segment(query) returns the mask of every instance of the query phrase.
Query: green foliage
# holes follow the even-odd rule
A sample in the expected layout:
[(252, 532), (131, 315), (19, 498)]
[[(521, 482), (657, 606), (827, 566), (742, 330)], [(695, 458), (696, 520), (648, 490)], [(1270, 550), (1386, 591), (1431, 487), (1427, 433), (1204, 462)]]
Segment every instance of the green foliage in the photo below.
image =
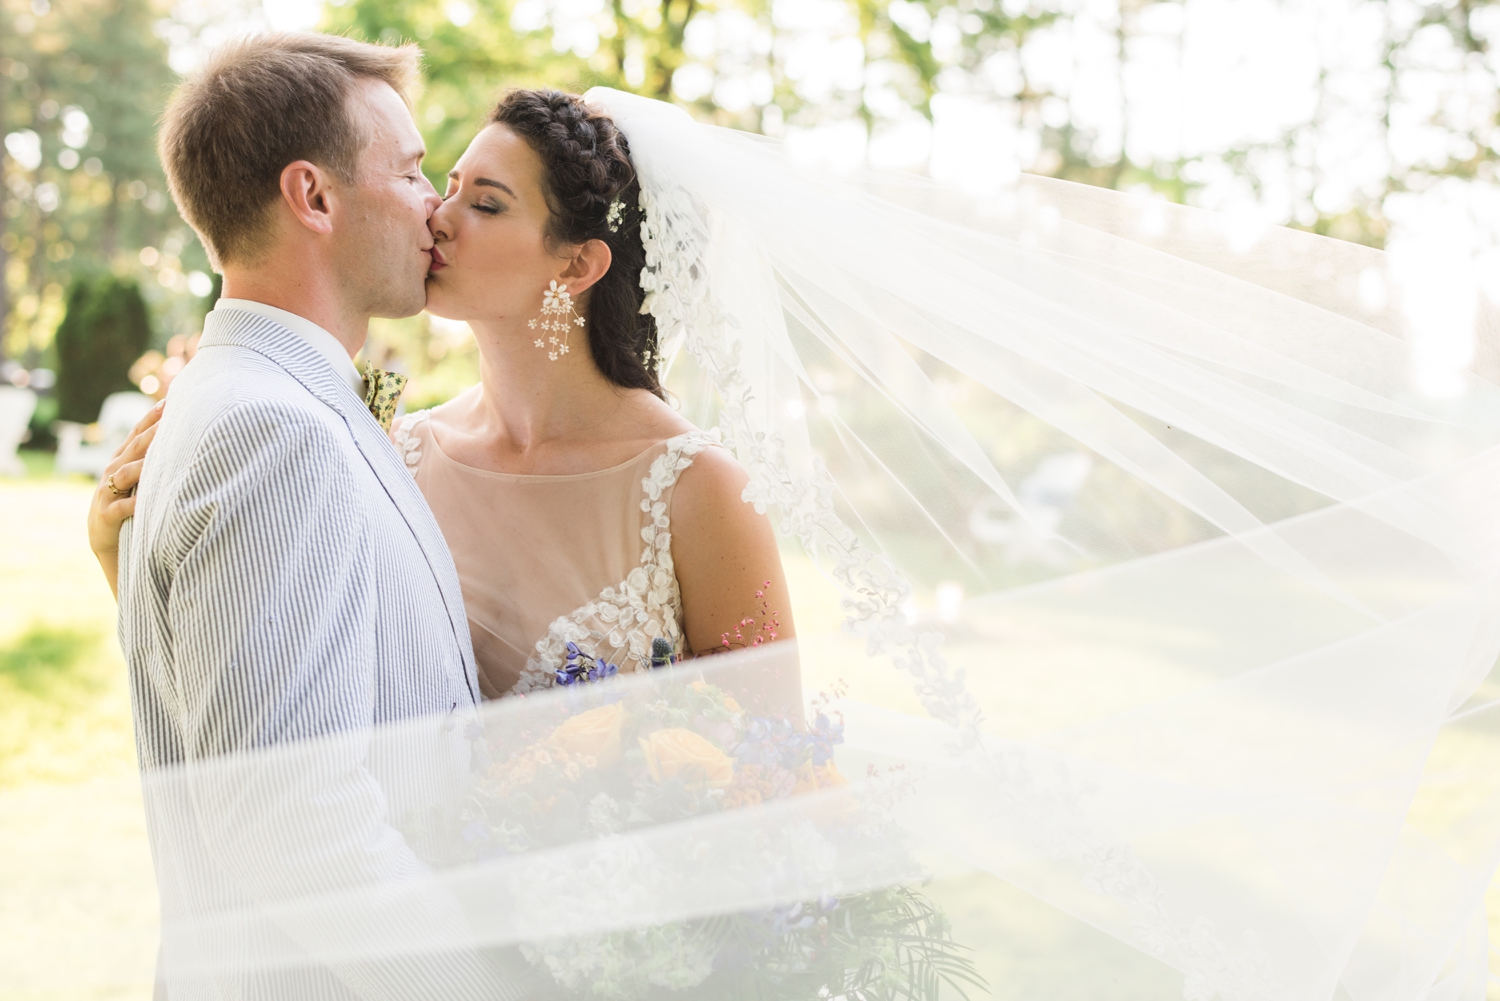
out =
[[(938, 1001), (949, 992), (967, 1000), (967, 987), (984, 992), (988, 986), (966, 953), (970, 950), (953, 941), (946, 916), (931, 900), (914, 888), (898, 886), (839, 898), (837, 904), (804, 929), (777, 936), (768, 936), (763, 918), (745, 915), (705, 922), (705, 932), (722, 943), (720, 949), (738, 949), (758, 958), (743, 971), (751, 975), (717, 976), (704, 983), (702, 996), (735, 1001), (815, 1001), (819, 998), (841, 997), (863, 1001)], [(791, 917), (817, 914), (822, 906), (811, 904), (795, 909)]]
[(96, 634), (76, 629), (34, 625), (8, 646), (0, 647), (0, 683), (32, 695), (55, 697), (64, 689), (79, 687), (79, 679), (74, 677), (75, 671), (97, 647), (99, 638)]
[(18, 453), (26, 469), (26, 476), (28, 480), (50, 481), (54, 476), (55, 456), (49, 451), (44, 451), (34, 445), (27, 448), (21, 449)]
[(322, 29), (351, 35), (364, 40), (390, 44), (415, 40), (424, 52), (424, 84), (415, 112), (428, 144), (427, 175), (441, 192), (446, 174), (480, 126), (502, 90), (511, 86), (578, 86), (580, 79), (552, 50), (545, 37), (529, 37), (510, 28), (510, 2), (474, 4), (472, 20), (460, 27), (449, 18), (444, 0), (354, 0), (346, 5), (328, 7)]
[[(170, 267), (168, 276), (206, 267), (206, 258), (174, 211), (155, 152), (155, 126), (176, 79), (167, 62), (167, 45), (155, 29), (170, 7), (162, 0), (59, 0), (36, 6), (22, 0), (0, 0), (0, 133), (33, 133), (40, 144), (40, 163), (31, 168), (12, 157), (4, 157), (3, 215), (0, 219), (0, 356), (17, 357), (29, 366), (45, 363), (63, 292), (77, 275), (105, 270), (151, 278)], [(163, 302), (185, 290), (185, 279), (146, 284), (147, 296)], [(164, 249), (149, 269), (138, 255), (147, 245)], [(165, 249), (175, 239), (178, 250)]]
[(135, 360), (147, 349), (152, 335), (146, 305), (136, 281), (106, 275), (76, 279), (68, 294), (66, 314), (56, 333), (56, 350), (59, 364), (57, 390), (59, 419), (88, 423), (96, 420), (102, 402), (110, 393), (133, 389), (126, 373)]
[(769, 23), (769, 3), (759, 0), (658, 0), (649, 4), (615, 0), (605, 10), (585, 23), (558, 7), (541, 8), (509, 0), (457, 5), (472, 16), (461, 26), (453, 22), (449, 0), (350, 0), (328, 6), (321, 29), (388, 44), (414, 40), (424, 52), (424, 88), (415, 110), (430, 150), (425, 169), (440, 191), (445, 177), (504, 90), (514, 87), (553, 87), (580, 93), (594, 86), (607, 86), (689, 104), (699, 117), (759, 132), (759, 108), (740, 114), (719, 107), (710, 97), (683, 102), (673, 94), (673, 74), (690, 60), (683, 47), (691, 20), (731, 12)]
[[(1369, 94), (1370, 156), (1389, 162), (1356, 190), (1314, 202), (1313, 193), (1325, 185), (1320, 147), (1328, 135), (1327, 120), (1345, 101), (1326, 73), (1317, 78), (1317, 110), (1287, 131), (1233, 148), (1187, 150), (1171, 161), (1129, 151), (1133, 112), (1124, 85), (1133, 68), (1172, 42), (1173, 0), (1148, 5), (1121, 0), (1088, 10), (1056, 0), (834, 0), (810, 17), (791, 0), (609, 0), (589, 13), (557, 0), (327, 0), (321, 28), (387, 44), (414, 40), (424, 52), (425, 80), (414, 110), (430, 149), (425, 169), (438, 188), (504, 88), (550, 86), (581, 92), (600, 84), (675, 101), (706, 122), (775, 135), (837, 122), (860, 121), (872, 143), (936, 115), (949, 95), (990, 105), (1011, 121), (1022, 152), (1011, 168), (1119, 189), (1147, 187), (1174, 201), (1188, 201), (1207, 186), (1232, 182), (1243, 195), (1272, 203), (1279, 218), (1324, 234), (1380, 246), (1386, 240), (1386, 199), (1448, 179), (1492, 183), (1500, 160), (1495, 113), (1470, 97), (1431, 104), (1429, 152), (1419, 162), (1394, 158), (1390, 125), (1416, 114), (1410, 95), (1432, 88), (1407, 82), (1436, 72), (1454, 80), (1500, 80), (1489, 51), (1495, 0), (1432, 5), (1406, 0), (1370, 5), (1369, 17), (1381, 19), (1388, 79)], [(166, 0), (0, 0), (0, 133), (33, 133), (41, 162), (30, 167), (4, 155), (0, 236), (0, 355), (46, 365), (66, 288), (77, 274), (104, 270), (138, 276), (164, 336), (196, 331), (199, 303), (187, 299), (185, 274), (208, 268), (202, 249), (172, 208), (154, 152), (154, 125), (175, 80), (164, 39), (202, 30), (203, 19)], [(1120, 126), (1090, 125), (1078, 112), (1078, 75), (1047, 67), (1047, 56), (1086, 19), (1097, 29), (1100, 18), (1114, 23), (1088, 68), (1116, 77)], [(462, 354), (407, 362), (434, 400), (473, 369)], [(813, 86), (806, 67), (809, 38), (855, 55), (849, 71)], [(87, 115), (86, 135), (65, 128), (71, 111)]]
[[(913, 887), (896, 886), (814, 903), (615, 932), (577, 940), (576, 945), (599, 964), (583, 982), (565, 990), (565, 998), (672, 998), (681, 1001), (815, 1001), (835, 997), (855, 1001), (941, 1001), (945, 998), (969, 998), (968, 988), (986, 993), (989, 986), (968, 955), (969, 949), (953, 940), (948, 919), (930, 899)], [(712, 964), (712, 972), (697, 984), (683, 969), (684, 956)], [(534, 947), (522, 945), (522, 952), (534, 961)]]
[(29, 425), (30, 437), (25, 441), (28, 449), (52, 451), (56, 446), (56, 440), (51, 429), (53, 424), (58, 418), (58, 401), (54, 395), (48, 394), (40, 397)]

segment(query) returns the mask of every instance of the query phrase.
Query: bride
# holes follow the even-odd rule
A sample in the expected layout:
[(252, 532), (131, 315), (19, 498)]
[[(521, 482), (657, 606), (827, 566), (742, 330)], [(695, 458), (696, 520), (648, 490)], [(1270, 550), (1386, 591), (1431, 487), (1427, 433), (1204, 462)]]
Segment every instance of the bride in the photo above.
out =
[[(729, 452), (670, 406), (659, 381), (660, 347), (655, 318), (643, 312), (640, 191), (625, 138), (608, 116), (568, 93), (519, 90), (507, 95), (450, 173), (443, 203), (429, 221), (435, 245), (427, 289), (429, 312), (469, 323), (479, 345), (481, 382), (445, 405), (408, 415), (393, 425), (392, 438), (431, 507), (456, 561), (482, 689), (488, 699), (548, 686), (568, 667), (569, 644), (627, 673), (650, 664), (657, 639), (656, 658), (708, 654), (771, 636), (761, 609), (775, 609), (778, 638), (794, 636), (791, 608), (774, 533), (766, 516), (740, 500), (749, 478)], [(101, 485), (90, 520), (90, 539), (112, 582), (120, 524), (133, 513), (133, 498), (118, 499)], [(134, 486), (159, 408), (141, 423), (108, 470), (120, 491)]]
[[(511, 94), (456, 166), (436, 214), (428, 309), (470, 323), (481, 348), (481, 386), (395, 426), (393, 437), (454, 551), (487, 695), (535, 692), (591, 656), (636, 677), (482, 707), (493, 748), (485, 804), (509, 797), (505, 819), (469, 814), (439, 841), (430, 879), (462, 897), (477, 942), (514, 945), (576, 995), (667, 996), (744, 968), (744, 952), (702, 943), (748, 913), (756, 942), (798, 943), (775, 975), (795, 976), (884, 894), (923, 876), (934, 880), (917, 941), (953, 970), (947, 928), (990, 983), (1030, 997), (1482, 999), (1488, 954), (1484, 894), (1500, 856), (1500, 706), (1490, 675), (1500, 647), (1500, 544), (1492, 508), (1500, 471), (1500, 390), (1468, 373), (1454, 398), (1424, 398), (1408, 377), (1419, 326), (1395, 308), (1402, 290), (1381, 252), (1281, 229), (1250, 245), (1212, 213), (1031, 177), (984, 197), (902, 174), (827, 174), (769, 140), (702, 126), (663, 103), (602, 91)], [(792, 635), (777, 542), (796, 543), (840, 586), (856, 652), (829, 639), (693, 663), (679, 699), (658, 698), (652, 654), (701, 655), (761, 626), (759, 591)], [(799, 736), (712, 692), (741, 665), (795, 658), (812, 680), (848, 682)], [(374, 884), (338, 897), (281, 902), (338, 929), (388, 889)], [(329, 947), (340, 955), (441, 954), (448, 940), (382, 942), (348, 934)], [(129, 500), (100, 493), (89, 527), (105, 570)], [(114, 486), (128, 489), (152, 433), (144, 427), (113, 462)], [(422, 763), (396, 735), (374, 732), (382, 760)], [(852, 995), (838, 965), (831, 977), (786, 997)], [(612, 763), (615, 784), (595, 785), (579, 761)], [(680, 411), (662, 402), (661, 373), (669, 363)], [(217, 777), (237, 791), (235, 762)]]

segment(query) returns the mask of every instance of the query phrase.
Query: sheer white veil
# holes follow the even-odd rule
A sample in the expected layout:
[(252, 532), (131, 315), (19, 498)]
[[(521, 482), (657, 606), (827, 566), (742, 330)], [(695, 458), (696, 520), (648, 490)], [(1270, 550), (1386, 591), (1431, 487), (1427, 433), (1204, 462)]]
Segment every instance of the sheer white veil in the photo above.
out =
[[(1303, 233), (1267, 231), (1248, 247), (1213, 214), (1030, 176), (992, 197), (959, 192), (917, 176), (872, 172), (836, 176), (796, 162), (779, 142), (698, 124), (674, 106), (600, 88), (585, 95), (624, 130), (640, 180), (646, 289), (677, 400), (700, 426), (717, 428), (752, 478), (745, 494), (840, 587), (850, 642), (819, 637), (487, 706), (463, 727), (425, 720), (146, 776), (163, 896), (168, 979), (293, 970), (312, 961), (346, 969), (442, 959), (455, 950), (568, 941), (544, 966), (555, 975), (609, 934), (925, 880), (996, 997), (1483, 999), (1489, 974), (1485, 892), (1500, 855), (1500, 719), (1491, 669), (1500, 653), (1500, 390), (1471, 374), (1455, 398), (1427, 399), (1410, 389), (1411, 346), (1400, 310), (1360, 293), (1393, 281), (1379, 252)], [(495, 746), (554, 725), (560, 714), (643, 698), (685, 676), (740, 690), (798, 659), (810, 686), (831, 692), (845, 725), (835, 761), (851, 784), (736, 809), (495, 854), (473, 852), (474, 831), (452, 821), (480, 732)], [(369, 820), (356, 804), (346, 820), (306, 805), (318, 776), (357, 765), (380, 779), (384, 806), (430, 868), (395, 887), (295, 863)], [(204, 832), (206, 811), (259, 820), (222, 838), (208, 858), (171, 858), (175, 831)], [(192, 891), (224, 875), (225, 858), (285, 874), (248, 897)], [(826, 822), (857, 808), (891, 825), (880, 838)]]

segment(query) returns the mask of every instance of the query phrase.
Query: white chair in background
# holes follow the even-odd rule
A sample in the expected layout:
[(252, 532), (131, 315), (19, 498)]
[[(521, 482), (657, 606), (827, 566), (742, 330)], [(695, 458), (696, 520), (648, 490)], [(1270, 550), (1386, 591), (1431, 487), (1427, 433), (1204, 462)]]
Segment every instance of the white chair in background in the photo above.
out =
[(156, 403), (151, 397), (137, 392), (117, 392), (110, 395), (104, 400), (96, 426), (97, 433), (90, 436), (91, 426), (60, 420), (53, 425), (58, 442), (55, 470), (58, 474), (81, 473), (97, 478), (102, 475), (110, 456), (122, 444), (132, 428)]
[(1091, 473), (1094, 461), (1088, 453), (1068, 452), (1047, 456), (1021, 484), (1015, 493), (1026, 517), (1016, 517), (993, 496), (987, 497), (970, 511), (970, 530), (977, 540), (1005, 545), (1011, 558), (1046, 563), (1066, 558), (1068, 547), (1058, 539), (1056, 531)]
[(0, 385), (0, 476), (25, 476), (26, 467), (17, 454), (17, 449), (24, 439), (37, 404), (37, 394), (31, 390), (8, 385)]

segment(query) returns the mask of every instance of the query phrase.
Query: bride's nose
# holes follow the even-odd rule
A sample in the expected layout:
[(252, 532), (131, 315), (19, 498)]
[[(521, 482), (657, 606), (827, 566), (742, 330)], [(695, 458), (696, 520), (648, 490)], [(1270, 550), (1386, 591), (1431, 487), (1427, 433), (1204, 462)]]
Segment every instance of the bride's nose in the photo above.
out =
[(447, 201), (440, 203), (428, 219), (428, 225), (434, 241), (445, 241), (451, 239), (451, 226), (447, 218)]

